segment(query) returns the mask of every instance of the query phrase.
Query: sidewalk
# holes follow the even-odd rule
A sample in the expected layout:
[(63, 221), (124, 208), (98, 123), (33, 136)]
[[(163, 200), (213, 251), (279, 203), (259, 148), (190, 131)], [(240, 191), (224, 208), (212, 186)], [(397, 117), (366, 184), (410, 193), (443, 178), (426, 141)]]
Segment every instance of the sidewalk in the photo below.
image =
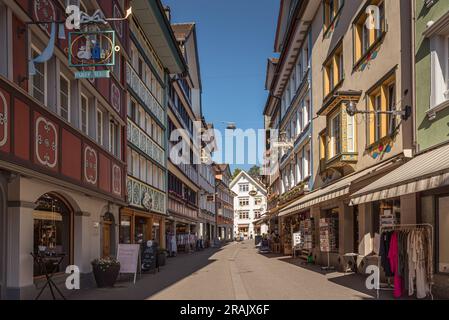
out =
[(208, 259), (222, 248), (210, 248), (191, 253), (180, 253), (176, 257), (168, 258), (166, 265), (160, 268), (160, 272), (143, 274), (141, 278), (137, 276), (136, 284), (133, 283), (132, 276), (122, 276), (116, 284), (114, 288), (89, 288), (73, 291), (67, 295), (67, 299), (72, 300), (144, 300), (161, 291), (179, 281), (191, 275), (214, 261)]

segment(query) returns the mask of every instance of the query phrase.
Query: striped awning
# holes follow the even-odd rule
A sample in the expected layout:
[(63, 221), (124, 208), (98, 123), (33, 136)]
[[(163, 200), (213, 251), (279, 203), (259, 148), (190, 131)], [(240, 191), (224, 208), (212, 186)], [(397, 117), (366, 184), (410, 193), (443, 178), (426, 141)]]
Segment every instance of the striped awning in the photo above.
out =
[(338, 198), (349, 194), (351, 185), (354, 181), (358, 180), (363, 177), (375, 172), (389, 165), (391, 163), (383, 163), (372, 167), (352, 174), (343, 178), (332, 184), (316, 190), (302, 197), (292, 204), (281, 210), (279, 214), (280, 217), (290, 215), (311, 207), (316, 204)]
[(419, 155), (390, 173), (357, 192), (352, 195), (351, 205), (361, 204), (375, 201), (388, 199), (449, 185), (449, 144)]

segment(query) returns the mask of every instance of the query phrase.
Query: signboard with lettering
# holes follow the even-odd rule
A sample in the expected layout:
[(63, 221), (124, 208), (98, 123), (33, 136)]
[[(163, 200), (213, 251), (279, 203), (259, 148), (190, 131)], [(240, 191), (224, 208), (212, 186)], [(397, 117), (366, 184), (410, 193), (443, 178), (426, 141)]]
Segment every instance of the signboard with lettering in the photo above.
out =
[(115, 66), (115, 52), (119, 50), (115, 44), (115, 31), (109, 30), (104, 31), (96, 31), (74, 32), (69, 32), (69, 67), (94, 67)]
[(302, 245), (302, 233), (300, 232), (296, 232), (298, 233), (293, 233), (293, 247), (300, 247), (298, 246)]
[(136, 277), (139, 265), (140, 255), (140, 244), (118, 244), (117, 259), (120, 263), (120, 273), (127, 274), (134, 274), (134, 284), (136, 281)]
[(75, 72), (75, 78), (78, 79), (87, 79), (106, 78), (110, 78), (110, 70), (89, 70), (87, 71), (79, 71)]

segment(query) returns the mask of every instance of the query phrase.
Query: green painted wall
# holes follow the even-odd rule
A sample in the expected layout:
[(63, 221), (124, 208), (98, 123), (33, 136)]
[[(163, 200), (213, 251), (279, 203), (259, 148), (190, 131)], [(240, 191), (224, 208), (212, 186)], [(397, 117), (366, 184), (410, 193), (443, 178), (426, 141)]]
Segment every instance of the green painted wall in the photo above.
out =
[(423, 37), (423, 33), (426, 29), (426, 26), (429, 21), (436, 21), (449, 10), (449, 1), (445, 0), (440, 0), (432, 7), (428, 9), (424, 7), (425, 0), (416, 0), (416, 53), (416, 111), (417, 141), (420, 151), (427, 149), (431, 147), (449, 140), (449, 109), (447, 108), (437, 113), (437, 117), (434, 121), (429, 121), (426, 114), (430, 107), (431, 81), (431, 69), (430, 46), (430, 40)]

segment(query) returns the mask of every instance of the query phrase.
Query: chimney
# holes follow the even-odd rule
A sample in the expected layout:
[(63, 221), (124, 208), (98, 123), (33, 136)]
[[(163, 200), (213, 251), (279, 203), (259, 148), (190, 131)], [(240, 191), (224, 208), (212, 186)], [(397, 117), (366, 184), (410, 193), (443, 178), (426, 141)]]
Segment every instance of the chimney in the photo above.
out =
[(164, 9), (166, 16), (169, 22), (171, 23), (171, 10), (169, 6), (165, 6)]

